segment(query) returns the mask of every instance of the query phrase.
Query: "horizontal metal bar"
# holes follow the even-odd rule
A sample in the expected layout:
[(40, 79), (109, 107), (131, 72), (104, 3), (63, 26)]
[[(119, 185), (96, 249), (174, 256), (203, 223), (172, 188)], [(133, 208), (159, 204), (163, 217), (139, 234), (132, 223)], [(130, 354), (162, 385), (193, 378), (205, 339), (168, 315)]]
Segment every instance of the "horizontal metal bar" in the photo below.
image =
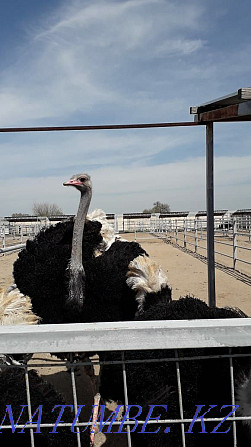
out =
[[(203, 249), (206, 250), (208, 248), (198, 245), (197, 244), (197, 248)], [(201, 239), (204, 240), (206, 239)]]
[(237, 261), (250, 265), (251, 265), (251, 263), (248, 261), (243, 260), (238, 258), (236, 258)]
[(226, 257), (233, 259), (233, 255), (231, 255), (225, 254), (221, 252), (215, 251), (215, 255), (216, 254)]
[(251, 248), (247, 247), (245, 247), (237, 245), (237, 248), (240, 249), (251, 251)]
[(72, 352), (104, 351), (162, 349), (213, 347), (251, 346), (251, 318), (238, 319), (200, 320), (182, 320), (119, 322), (46, 325), (30, 326), (0, 326), (0, 353), (6, 354), (11, 353)]
[[(32, 362), (28, 369), (39, 368), (56, 367), (63, 366), (67, 368), (77, 368), (82, 366), (86, 366), (115, 365), (123, 365), (123, 360), (105, 360), (93, 359), (88, 361), (78, 361), (74, 363), (69, 363), (68, 361), (60, 362), (56, 364), (50, 363), (34, 363)], [(185, 356), (179, 357), (179, 361), (202, 360), (214, 359), (233, 358), (242, 358), (251, 357), (251, 352), (246, 354), (221, 354), (215, 355), (208, 354), (203, 356), (201, 355)], [(124, 360), (125, 364), (138, 364), (145, 363), (143, 364), (154, 363), (161, 363), (176, 362), (178, 358), (172, 357), (165, 357), (161, 358), (148, 358), (133, 360), (134, 359)], [(1, 368), (24, 368), (24, 365), (13, 365), (1, 364)]]
[(74, 131), (97, 130), (104, 130), (127, 129), (155, 128), (168, 127), (186, 127), (200, 125), (204, 123), (190, 122), (169, 122), (167, 123), (156, 123), (126, 124), (104, 125), (83, 125), (61, 126), (49, 126), (27, 127), (16, 127), (0, 128), (0, 133), (23, 132), (32, 132), (65, 131)]
[[(197, 423), (202, 422), (200, 418), (195, 419), (193, 418), (181, 418), (179, 419), (158, 419), (156, 423), (156, 419), (147, 421), (147, 425), (148, 424), (162, 424), (171, 423), (169, 424), (189, 423), (193, 422)], [(233, 417), (228, 417), (227, 420), (230, 421), (251, 421), (251, 416), (235, 416)], [(203, 417), (204, 422), (219, 422), (223, 420), (223, 416), (215, 418), (211, 417)], [(55, 426), (56, 420), (55, 423), (40, 423), (39, 426), (41, 428), (50, 428)], [(76, 422), (73, 427), (84, 427), (91, 424), (89, 422)], [(60, 422), (57, 425), (57, 427), (71, 427), (73, 423), (67, 422), (68, 423)], [(37, 426), (37, 421), (32, 424), (27, 424), (25, 429), (33, 428), (34, 430)], [(135, 420), (126, 420), (123, 425), (135, 425)], [(1, 429), (13, 429), (12, 425), (1, 425)], [(140, 420), (136, 419), (139, 425), (144, 425), (146, 422), (145, 420)], [(113, 426), (121, 425), (121, 420), (112, 422)], [(24, 425), (19, 424), (15, 425), (15, 429), (22, 429)], [(108, 421), (103, 425), (109, 425), (112, 421)], [(196, 405), (195, 408), (196, 411)]]
[(5, 247), (0, 249), (0, 254), (3, 253), (5, 253), (21, 249), (25, 247), (27, 245), (25, 244), (16, 244), (16, 245)]
[(222, 241), (220, 241), (216, 239), (215, 238), (215, 243), (228, 246), (228, 247), (232, 247), (232, 244), (227, 243)]

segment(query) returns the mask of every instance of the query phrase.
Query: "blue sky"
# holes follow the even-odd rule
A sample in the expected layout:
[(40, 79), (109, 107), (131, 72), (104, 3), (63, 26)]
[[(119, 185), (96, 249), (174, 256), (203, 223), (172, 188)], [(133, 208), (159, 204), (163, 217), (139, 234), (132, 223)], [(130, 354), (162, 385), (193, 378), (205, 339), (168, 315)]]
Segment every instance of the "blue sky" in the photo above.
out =
[[(249, 0), (178, 0), (88, 0), (44, 0), (40, 2), (32, 0), (4, 0), (1, 4), (0, 27), (0, 127), (53, 125), (104, 124), (173, 121), (190, 121), (189, 107), (235, 91), (242, 87), (251, 86), (251, 41), (250, 20), (251, 6)], [(99, 207), (108, 212), (142, 211), (157, 200), (169, 203), (172, 210), (192, 210), (205, 209), (205, 137), (203, 128), (180, 128), (174, 129), (130, 130), (118, 131), (0, 134), (0, 217), (15, 212), (31, 212), (33, 202), (55, 202), (67, 213), (75, 213), (79, 196), (75, 191), (63, 188), (62, 182), (78, 171), (91, 173), (94, 188), (92, 208)], [(250, 123), (226, 124), (220, 123), (215, 125), (215, 207), (227, 209), (250, 208), (251, 182)]]

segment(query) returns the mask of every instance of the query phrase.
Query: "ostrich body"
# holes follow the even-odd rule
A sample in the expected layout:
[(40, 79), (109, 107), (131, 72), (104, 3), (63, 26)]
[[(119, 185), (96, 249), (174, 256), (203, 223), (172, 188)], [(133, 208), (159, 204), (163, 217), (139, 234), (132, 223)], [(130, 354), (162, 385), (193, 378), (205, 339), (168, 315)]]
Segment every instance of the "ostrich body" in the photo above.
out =
[[(223, 354), (230, 354), (228, 349), (187, 349), (179, 350), (179, 357), (192, 357), (191, 360), (180, 361), (179, 366), (181, 381), (183, 413), (185, 419), (192, 419), (196, 412), (197, 405), (204, 405), (199, 415), (207, 411), (210, 405), (217, 405), (204, 417), (223, 418), (230, 412), (232, 402), (229, 358), (220, 358), (200, 360), (195, 357), (202, 356)], [(144, 421), (149, 411), (150, 405), (167, 405), (167, 410), (157, 407), (152, 415), (153, 419), (161, 414), (161, 419), (180, 419), (179, 395), (177, 385), (177, 375), (175, 361), (170, 361), (143, 363), (128, 363), (128, 360), (159, 359), (175, 358), (174, 350), (165, 350), (137, 351), (125, 352), (127, 386), (129, 404), (136, 404), (142, 407), (142, 412), (137, 419)], [(146, 299), (144, 312), (134, 318), (137, 320), (145, 321), (154, 320), (208, 319), (225, 318), (241, 318), (245, 316), (242, 312), (236, 309), (220, 308), (210, 308), (201, 300), (189, 297), (182, 298), (168, 303), (161, 295), (152, 302)], [(161, 424), (157, 423), (152, 425), (147, 425), (146, 434), (140, 433), (142, 426), (138, 426), (135, 432), (131, 432), (133, 447), (173, 447), (182, 446), (182, 437), (180, 424), (174, 423)], [(186, 435), (186, 447), (227, 447), (233, 445), (233, 430), (231, 421), (227, 419), (215, 433), (211, 433), (219, 422), (205, 422), (206, 433), (202, 433), (202, 426), (200, 422), (194, 424), (191, 432)], [(251, 389), (250, 358), (246, 357), (233, 359), (234, 379), (236, 402), (239, 406), (236, 416), (251, 416)], [(124, 401), (124, 393), (122, 371), (122, 366), (113, 364), (102, 367), (100, 391), (101, 395), (105, 400)], [(248, 422), (237, 421), (237, 435), (238, 447), (245, 447), (251, 443), (251, 427)], [(121, 360), (121, 353), (111, 353), (106, 356), (109, 361)], [(250, 348), (233, 348), (232, 353), (245, 354), (250, 352)], [(185, 431), (189, 430), (190, 422), (185, 424)], [(136, 414), (137, 410), (131, 409), (130, 415)], [(170, 426), (170, 432), (164, 432), (165, 428)], [(151, 434), (156, 431), (160, 426), (159, 433)], [(230, 405), (228, 407), (220, 409), (225, 405)]]
[[(21, 368), (11, 366), (0, 368), (0, 421), (4, 420), (6, 409), (6, 405), (11, 405), (14, 420), (16, 422), (23, 406), (27, 404), (27, 400), (24, 370)], [(35, 370), (29, 370), (29, 382), (32, 410), (32, 415), (40, 405), (42, 408), (42, 412), (41, 423), (53, 423), (57, 420), (58, 411), (52, 409), (57, 405), (66, 405), (62, 397), (51, 384), (42, 379)], [(50, 433), (52, 428), (41, 427), (41, 431), (36, 433), (36, 424), (34, 427), (34, 442), (36, 447), (77, 447), (78, 443), (75, 434), (70, 432), (70, 427), (58, 427), (56, 434)], [(31, 445), (30, 436), (30, 430), (26, 428), (22, 434), (20, 428), (16, 428), (15, 433), (10, 429), (2, 429), (0, 434), (2, 446), (15, 447), (26, 447)], [(26, 405), (17, 423), (23, 425), (29, 421), (28, 407)], [(74, 415), (67, 407), (64, 412), (64, 422), (72, 423)], [(88, 433), (81, 433), (81, 446), (89, 447), (89, 438)], [(9, 426), (8, 415), (3, 423)], [(38, 421), (38, 414), (34, 417), (34, 421)]]
[[(110, 238), (114, 242), (110, 245), (102, 236), (102, 224), (97, 221), (90, 221), (86, 217), (91, 198), (91, 180), (87, 174), (77, 174), (63, 185), (68, 186), (73, 186), (81, 191), (81, 196), (79, 208), (74, 224), (72, 220), (58, 224), (40, 232), (33, 241), (27, 241), (25, 249), (20, 252), (17, 260), (14, 264), (14, 274), (15, 282), (20, 291), (30, 296), (34, 312), (41, 317), (43, 323), (89, 322), (131, 320), (140, 309), (142, 300), (138, 298), (138, 293), (127, 280), (127, 275), (130, 262), (144, 255), (149, 261), (149, 268), (146, 266), (146, 274), (150, 273), (152, 264), (146, 253), (138, 243), (115, 240), (110, 233)], [(170, 300), (171, 292), (164, 274), (159, 284), (159, 289), (164, 290), (168, 301)], [(155, 293), (159, 290), (150, 287), (147, 293)], [(105, 251), (103, 245), (109, 248)]]
[(81, 194), (77, 217), (60, 223), (47, 229), (42, 229), (33, 240), (28, 240), (25, 249), (20, 252), (17, 260), (14, 264), (13, 274), (18, 288), (25, 294), (29, 295), (32, 301), (33, 310), (41, 317), (43, 323), (57, 323), (81, 321), (81, 311), (83, 304), (85, 292), (85, 264), (94, 257), (94, 253), (102, 243), (101, 224), (96, 221), (85, 220), (91, 198), (92, 188), (90, 177), (86, 174), (79, 174), (74, 176), (69, 181), (64, 182), (64, 186), (73, 186), (79, 190)]

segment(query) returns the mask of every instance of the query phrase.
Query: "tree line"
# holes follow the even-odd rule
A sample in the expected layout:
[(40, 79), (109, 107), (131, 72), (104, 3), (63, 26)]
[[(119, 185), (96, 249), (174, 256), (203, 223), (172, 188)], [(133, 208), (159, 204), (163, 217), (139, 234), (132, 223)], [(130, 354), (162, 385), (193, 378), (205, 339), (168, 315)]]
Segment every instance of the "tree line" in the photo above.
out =
[[(63, 211), (62, 210), (57, 204), (53, 203), (52, 204), (45, 202), (41, 203), (34, 203), (32, 209), (32, 214), (36, 216), (43, 217), (50, 217), (63, 215)], [(167, 203), (163, 203), (159, 201), (157, 201), (153, 203), (153, 207), (149, 209), (145, 209), (141, 212), (146, 213), (166, 213), (170, 212), (170, 207)], [(25, 217), (29, 216), (29, 214), (19, 213), (14, 213), (13, 212), (12, 217)]]

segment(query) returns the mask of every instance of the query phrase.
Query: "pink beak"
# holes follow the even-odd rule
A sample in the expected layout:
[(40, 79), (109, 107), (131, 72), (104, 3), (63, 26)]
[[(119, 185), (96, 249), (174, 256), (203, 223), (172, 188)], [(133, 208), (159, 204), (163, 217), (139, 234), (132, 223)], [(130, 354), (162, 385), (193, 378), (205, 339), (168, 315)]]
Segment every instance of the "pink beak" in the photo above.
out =
[(71, 179), (63, 183), (64, 186), (75, 186), (82, 185), (82, 184), (79, 180)]

